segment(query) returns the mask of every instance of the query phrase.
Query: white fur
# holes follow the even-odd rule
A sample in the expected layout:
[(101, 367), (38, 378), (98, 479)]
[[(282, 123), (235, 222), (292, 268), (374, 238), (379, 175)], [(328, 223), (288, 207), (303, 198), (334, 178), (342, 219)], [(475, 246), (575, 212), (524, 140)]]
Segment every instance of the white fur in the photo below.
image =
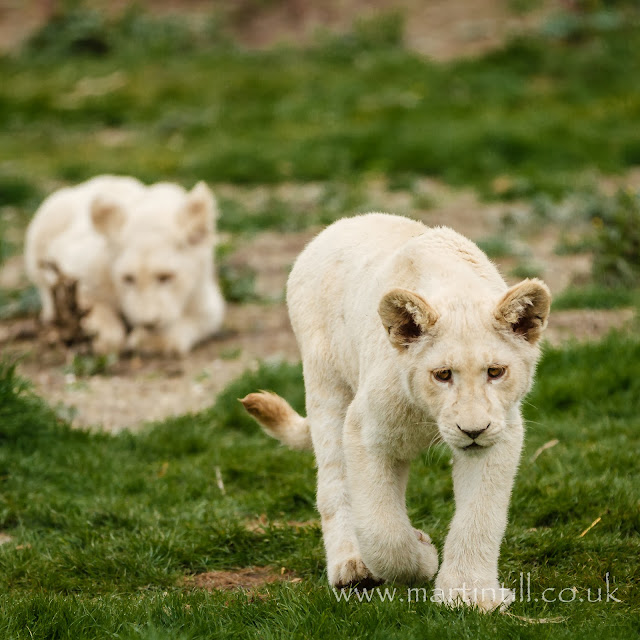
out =
[[(523, 438), (520, 404), (531, 385), (539, 350), (537, 343), (549, 313), (550, 295), (543, 282), (528, 280), (509, 289), (494, 266), (473, 243), (448, 228), (430, 228), (405, 218), (381, 214), (370, 214), (339, 221), (318, 235), (300, 255), (289, 277), (287, 298), (291, 320), (302, 354), (309, 428), (318, 468), (318, 508), (321, 515), (330, 582), (337, 587), (358, 581), (397, 580), (413, 583), (433, 578), (438, 569), (438, 554), (427, 535), (412, 528), (405, 509), (405, 492), (410, 460), (440, 437), (452, 448), (455, 509), (436, 582), (435, 597), (446, 604), (470, 603), (487, 610), (508, 604), (513, 594), (499, 589), (498, 556)], [(242, 402), (270, 433), (286, 442), (287, 424), (296, 429), (295, 443), (302, 444), (301, 423), (276, 395), (252, 394)], [(452, 371), (450, 382), (438, 381), (432, 373), (445, 369)], [(500, 379), (489, 379), (489, 367), (507, 367)], [(483, 431), (475, 440), (482, 448), (464, 449), (474, 442), (464, 431)], [(279, 414), (287, 418), (274, 426)]]
[(25, 256), (28, 275), (37, 286), (42, 302), (42, 320), (49, 323), (55, 318), (52, 289), (56, 281), (54, 266), (67, 276), (78, 281), (78, 295), (80, 306), (90, 311), (83, 321), (85, 330), (93, 337), (93, 348), (99, 352), (133, 350), (185, 354), (196, 343), (219, 329), (224, 313), (224, 304), (215, 276), (213, 257), (216, 205), (212, 194), (202, 182), (189, 193), (177, 185), (161, 183), (147, 187), (131, 177), (100, 176), (74, 187), (61, 189), (47, 198), (37, 211), (26, 233)]

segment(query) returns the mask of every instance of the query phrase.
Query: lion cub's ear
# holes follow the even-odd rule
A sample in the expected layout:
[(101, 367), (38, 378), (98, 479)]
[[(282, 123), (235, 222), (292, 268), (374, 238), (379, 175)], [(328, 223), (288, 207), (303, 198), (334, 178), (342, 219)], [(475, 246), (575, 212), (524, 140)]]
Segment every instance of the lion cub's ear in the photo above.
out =
[(378, 311), (384, 327), (388, 334), (391, 344), (398, 349), (404, 349), (424, 335), (429, 328), (435, 324), (439, 317), (436, 311), (417, 293), (408, 290), (396, 288), (390, 291), (384, 295), (380, 302)]
[(545, 283), (535, 278), (525, 280), (509, 289), (498, 304), (495, 311), (495, 318), (503, 325), (507, 325), (515, 334), (523, 336), (530, 343), (537, 343), (546, 327), (551, 303), (551, 295), (549, 289)]
[(178, 215), (178, 225), (185, 235), (187, 244), (197, 245), (207, 240), (214, 231), (214, 223), (217, 216), (217, 206), (215, 197), (208, 187), (204, 182), (198, 182), (188, 194), (184, 206)]
[(122, 206), (117, 202), (103, 195), (97, 195), (92, 201), (90, 207), (90, 215), (92, 223), (95, 229), (110, 240), (114, 240), (120, 232), (126, 221), (126, 214)]

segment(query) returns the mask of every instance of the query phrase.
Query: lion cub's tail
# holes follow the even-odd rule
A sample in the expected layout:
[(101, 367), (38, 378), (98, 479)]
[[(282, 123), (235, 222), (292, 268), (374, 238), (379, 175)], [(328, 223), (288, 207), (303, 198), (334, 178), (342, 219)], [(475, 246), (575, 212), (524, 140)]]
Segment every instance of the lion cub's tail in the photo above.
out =
[(290, 406), (288, 402), (276, 394), (271, 392), (262, 391), (257, 393), (252, 393), (239, 400), (247, 411), (263, 428), (268, 434), (290, 447), (296, 449), (312, 449), (312, 444), (308, 420), (300, 415)]

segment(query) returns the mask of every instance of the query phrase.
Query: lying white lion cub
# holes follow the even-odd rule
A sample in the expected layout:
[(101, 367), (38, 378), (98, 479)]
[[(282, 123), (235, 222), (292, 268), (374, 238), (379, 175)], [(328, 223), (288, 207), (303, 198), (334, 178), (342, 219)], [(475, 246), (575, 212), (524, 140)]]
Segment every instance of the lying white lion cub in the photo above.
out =
[(215, 278), (213, 252), (216, 205), (214, 197), (204, 183), (200, 183), (189, 193), (177, 185), (161, 183), (147, 187), (131, 177), (99, 176), (75, 187), (61, 189), (46, 199), (36, 213), (27, 231), (25, 249), (27, 272), (37, 287), (42, 301), (42, 321), (52, 322), (55, 312), (52, 291), (60, 273), (78, 281), (78, 300), (80, 307), (90, 311), (83, 321), (83, 329), (93, 337), (93, 347), (98, 352), (120, 351), (125, 349), (184, 354), (197, 342), (219, 329), (224, 313), (224, 302)]
[(405, 492), (410, 460), (440, 436), (453, 450), (453, 475), (456, 506), (436, 582), (435, 599), (452, 604), (463, 602), (488, 610), (508, 604), (514, 595), (498, 583), (498, 555), (506, 524), (509, 499), (524, 437), (519, 405), (531, 386), (539, 350), (538, 343), (550, 310), (550, 292), (541, 280), (526, 280), (509, 289), (496, 269), (477, 246), (449, 228), (428, 228), (416, 221), (384, 214), (370, 214), (338, 221), (316, 237), (299, 256), (289, 278), (287, 299), (291, 320), (302, 354), (308, 417), (303, 419), (281, 398), (271, 393), (252, 393), (241, 402), (268, 432), (293, 448), (314, 448), (318, 470), (317, 501), (322, 523), (330, 583), (336, 587), (382, 580), (418, 582), (433, 578), (438, 569), (438, 554), (428, 535), (412, 527), (405, 508)]

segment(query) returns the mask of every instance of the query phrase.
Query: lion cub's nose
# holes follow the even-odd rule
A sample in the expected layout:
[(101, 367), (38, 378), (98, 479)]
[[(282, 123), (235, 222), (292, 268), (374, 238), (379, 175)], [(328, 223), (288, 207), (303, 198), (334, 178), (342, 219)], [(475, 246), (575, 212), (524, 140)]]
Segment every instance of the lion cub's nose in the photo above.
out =
[(487, 426), (482, 429), (478, 430), (468, 430), (464, 429), (457, 424), (456, 425), (461, 432), (468, 436), (473, 440), (474, 440), (488, 429), (491, 423), (491, 421)]

